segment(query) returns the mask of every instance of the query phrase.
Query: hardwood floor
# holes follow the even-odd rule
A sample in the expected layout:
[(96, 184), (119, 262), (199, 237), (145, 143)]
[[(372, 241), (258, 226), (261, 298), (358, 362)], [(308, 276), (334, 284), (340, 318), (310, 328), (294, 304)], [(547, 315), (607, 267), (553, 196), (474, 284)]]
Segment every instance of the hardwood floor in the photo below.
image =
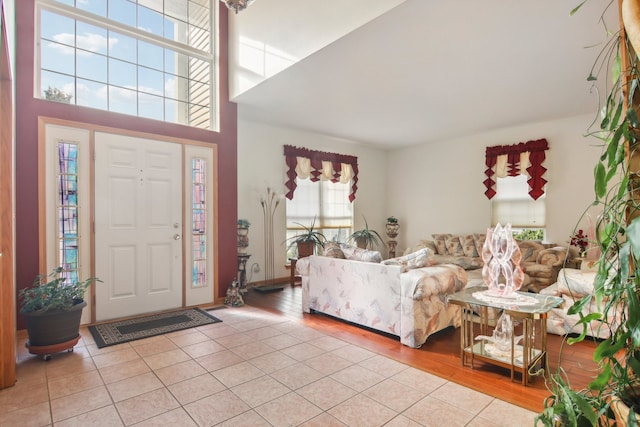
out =
[[(402, 345), (397, 338), (364, 329), (325, 315), (303, 313), (301, 307), (301, 286), (292, 287), (287, 283), (282, 291), (261, 293), (251, 290), (246, 294), (245, 301), (248, 305), (258, 307), (296, 319), (300, 319), (309, 326), (320, 329), (324, 332), (384, 355), (401, 362), (447, 379), (454, 382), (537, 412), (543, 410), (543, 402), (549, 394), (544, 378), (540, 376), (532, 377), (528, 386), (521, 386), (521, 378), (518, 373), (512, 383), (508, 370), (490, 365), (476, 362), (473, 369), (461, 366), (460, 355), (460, 328), (449, 328), (432, 335), (420, 349), (414, 349)], [(571, 346), (564, 343), (561, 365), (565, 371), (574, 389), (584, 388), (595, 375), (595, 364), (590, 357), (597, 343), (588, 340)], [(563, 345), (563, 337), (548, 334), (549, 367), (552, 374), (558, 370), (560, 349)]]

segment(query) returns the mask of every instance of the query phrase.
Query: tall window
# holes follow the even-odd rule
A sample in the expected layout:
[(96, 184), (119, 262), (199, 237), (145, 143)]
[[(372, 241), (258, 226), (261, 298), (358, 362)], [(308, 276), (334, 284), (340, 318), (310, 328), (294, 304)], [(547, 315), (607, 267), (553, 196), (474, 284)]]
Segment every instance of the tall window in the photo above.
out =
[(38, 46), (37, 83), (36, 95), (40, 98), (208, 129), (217, 130), (217, 96), (214, 76), (217, 70), (216, 53), (214, 49), (217, 32), (215, 15), (217, 0), (38, 0), (39, 29), (36, 38)]
[(513, 231), (532, 230), (541, 230), (544, 232), (546, 212), (546, 197), (544, 194), (536, 200), (533, 200), (529, 194), (529, 187), (527, 181), (527, 175), (522, 174), (515, 176), (509, 176), (502, 178), (497, 178), (496, 190), (496, 194), (492, 199), (492, 227), (498, 223), (504, 224), (511, 223)]
[(61, 276), (66, 278), (69, 283), (79, 281), (79, 217), (78, 194), (78, 147), (76, 143), (60, 142), (58, 146), (58, 161), (57, 182), (58, 186), (57, 221), (58, 228), (57, 232), (58, 248), (57, 265), (62, 268)]
[(192, 205), (191, 209), (192, 219), (192, 278), (191, 285), (194, 287), (205, 286), (207, 283), (207, 250), (206, 246), (207, 228), (207, 210), (206, 189), (207, 179), (206, 175), (207, 165), (206, 159), (198, 158), (192, 159)]
[[(352, 203), (348, 200), (351, 189), (351, 183), (333, 183), (329, 181), (322, 181), (313, 182), (309, 179), (296, 179), (297, 188), (293, 200), (286, 199), (287, 231), (287, 239), (292, 238), (301, 232), (301, 225), (310, 226), (315, 221), (314, 228), (323, 233), (327, 239), (345, 243), (353, 228), (353, 216)], [(287, 259), (296, 256), (296, 247), (288, 247), (287, 252)]]

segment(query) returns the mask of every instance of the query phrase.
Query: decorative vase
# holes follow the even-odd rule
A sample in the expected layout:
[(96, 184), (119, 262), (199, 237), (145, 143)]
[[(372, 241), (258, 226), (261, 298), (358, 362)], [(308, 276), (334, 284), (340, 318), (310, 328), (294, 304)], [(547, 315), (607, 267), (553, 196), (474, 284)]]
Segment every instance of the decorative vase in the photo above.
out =
[(237, 243), (238, 249), (238, 253), (245, 253), (249, 244), (249, 240), (248, 236), (249, 228), (243, 227), (238, 227), (237, 230), (237, 234), (238, 238)]
[(385, 228), (386, 226), (386, 233), (389, 238), (393, 239), (398, 235), (399, 225), (398, 223), (386, 223)]
[(486, 239), (482, 249), (482, 258), (484, 262), (482, 273), (483, 281), (487, 285), (489, 293), (501, 297), (509, 297), (513, 295), (515, 291), (519, 290), (524, 281), (524, 273), (520, 267), (521, 253), (518, 245), (513, 236), (510, 223), (503, 227), (499, 224), (493, 230), (487, 229)]

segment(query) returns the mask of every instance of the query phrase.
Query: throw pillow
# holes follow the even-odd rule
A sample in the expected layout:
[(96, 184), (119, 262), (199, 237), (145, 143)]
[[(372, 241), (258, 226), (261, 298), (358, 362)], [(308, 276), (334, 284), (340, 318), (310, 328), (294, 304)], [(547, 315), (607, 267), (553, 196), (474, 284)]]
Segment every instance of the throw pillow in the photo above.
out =
[(451, 235), (445, 238), (445, 242), (447, 254), (457, 256), (463, 256), (465, 255), (463, 251), (462, 245), (459, 236), (453, 236)]
[(345, 255), (340, 246), (337, 242), (327, 242), (325, 245), (323, 254), (324, 256), (332, 258), (345, 259)]
[(340, 247), (344, 254), (346, 259), (351, 260), (355, 260), (359, 261), (379, 263), (382, 261), (382, 257), (379, 251), (374, 251), (368, 250), (345, 244), (341, 244)]
[(460, 236), (460, 240), (463, 252), (465, 256), (472, 257), (476, 257), (480, 254), (477, 252), (474, 237), (471, 233), (470, 235), (464, 235)]
[(451, 234), (432, 234), (436, 248), (436, 253), (440, 255), (447, 255), (447, 251), (445, 239), (451, 236)]
[(382, 264), (389, 265), (398, 265), (402, 266), (402, 272), (412, 269), (420, 268), (433, 265), (430, 256), (431, 251), (427, 248), (424, 248), (417, 251), (407, 255), (399, 257), (389, 259), (382, 261)]
[(404, 252), (403, 251), (403, 255), (408, 255), (418, 251), (421, 249), (425, 248), (429, 249), (430, 253), (432, 254), (436, 254), (437, 252), (435, 242), (432, 240), (420, 240), (419, 243), (414, 246), (406, 248)]

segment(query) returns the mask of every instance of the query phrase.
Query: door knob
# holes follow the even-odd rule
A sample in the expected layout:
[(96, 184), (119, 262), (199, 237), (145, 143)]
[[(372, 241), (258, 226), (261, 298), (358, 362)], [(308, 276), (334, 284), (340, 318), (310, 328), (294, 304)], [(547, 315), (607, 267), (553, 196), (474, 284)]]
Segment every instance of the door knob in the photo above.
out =
[(179, 240), (181, 239), (181, 235), (177, 234), (176, 234), (173, 236), (174, 240)]

